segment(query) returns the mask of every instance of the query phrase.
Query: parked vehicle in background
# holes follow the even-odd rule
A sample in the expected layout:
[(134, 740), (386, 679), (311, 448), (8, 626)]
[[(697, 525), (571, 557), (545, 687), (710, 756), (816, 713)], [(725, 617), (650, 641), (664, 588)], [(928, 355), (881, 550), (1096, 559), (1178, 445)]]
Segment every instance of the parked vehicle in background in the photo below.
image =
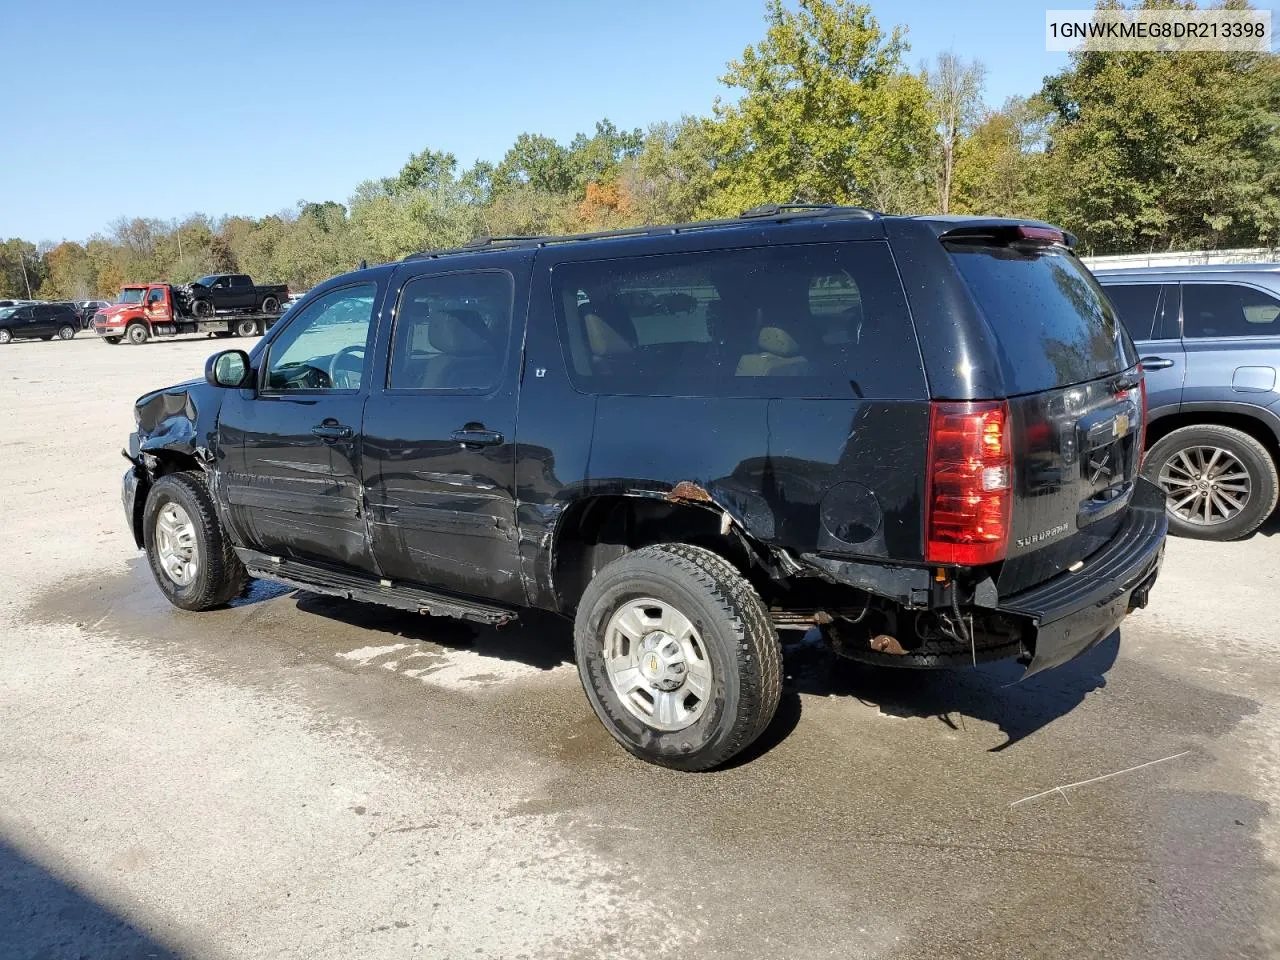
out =
[(281, 312), (283, 304), (290, 295), (286, 285), (256, 285), (248, 275), (231, 274), (205, 276), (187, 286), (185, 291), (190, 300), (190, 312), (197, 318), (209, 317), (216, 313), (237, 311), (276, 314)]
[(1150, 409), (1144, 474), (1166, 492), (1171, 531), (1182, 536), (1223, 541), (1250, 534), (1274, 512), (1280, 490), (1277, 474), (1280, 450), (1280, 264), (1143, 268), (1099, 271), (1097, 275), (1138, 347), (1146, 374)]
[(6, 344), (17, 339), (71, 340), (80, 328), (80, 321), (71, 304), (53, 303), (30, 303), (22, 305), (0, 308), (0, 344)]
[(0, 301), (0, 308), (4, 308), (24, 305), (35, 301), (22, 300), (18, 299), (5, 299)]
[(93, 317), (99, 311), (111, 305), (110, 301), (102, 300), (81, 300), (75, 302), (77, 312), (81, 319), (82, 327), (87, 330), (91, 330)]
[(99, 310), (93, 317), (93, 331), (107, 343), (113, 345), (125, 340), (138, 346), (152, 338), (194, 333), (208, 333), (221, 336), (250, 336), (262, 334), (276, 321), (278, 314), (239, 314), (221, 317), (211, 314), (196, 317), (191, 311), (191, 303), (184, 290), (169, 284), (156, 283), (123, 287), (118, 302)]
[(122, 495), (128, 522), (161, 590), (179, 608), (202, 611), (230, 602), (253, 576), (418, 612), (503, 624), (531, 605), (575, 618), (575, 657), (588, 700), (614, 739), (641, 759), (681, 769), (706, 770), (736, 755), (770, 725), (783, 683), (778, 631), (818, 628), (837, 654), (884, 665), (930, 668), (1016, 656), (1033, 672), (1061, 664), (1111, 634), (1130, 611), (1146, 604), (1160, 567), (1167, 525), (1161, 492), (1139, 476), (1144, 388), (1136, 353), (1097, 284), (1068, 248), (1074, 240), (1044, 223), (963, 217), (889, 217), (856, 208), (764, 207), (730, 220), (580, 237), (495, 241), (353, 272), (313, 289), (251, 353), (228, 349), (209, 358), (205, 379), (153, 392), (137, 401)]

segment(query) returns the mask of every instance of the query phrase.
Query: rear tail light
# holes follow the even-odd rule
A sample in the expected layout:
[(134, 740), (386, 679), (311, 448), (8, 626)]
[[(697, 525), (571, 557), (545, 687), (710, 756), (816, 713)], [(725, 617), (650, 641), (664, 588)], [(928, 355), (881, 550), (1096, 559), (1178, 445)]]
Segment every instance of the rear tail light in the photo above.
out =
[(1016, 236), (1023, 240), (1051, 244), (1066, 245), (1066, 238), (1064, 232), (1055, 228), (1021, 225), (1015, 228)]
[(1011, 520), (1012, 496), (1012, 467), (1008, 405), (1004, 402), (935, 403), (931, 407), (929, 452), (926, 481), (926, 561), (933, 564), (982, 565), (1002, 560), (1007, 552)]

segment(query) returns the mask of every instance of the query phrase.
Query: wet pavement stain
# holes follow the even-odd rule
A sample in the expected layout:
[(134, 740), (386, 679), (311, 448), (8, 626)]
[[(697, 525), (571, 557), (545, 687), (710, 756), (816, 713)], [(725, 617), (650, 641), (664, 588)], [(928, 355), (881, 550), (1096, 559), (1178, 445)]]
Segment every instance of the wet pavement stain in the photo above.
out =
[[(1268, 807), (1248, 796), (1248, 764), (1232, 734), (1259, 706), (1247, 697), (1212, 690), (1123, 655), (1123, 638), (1113, 637), (1077, 661), (1019, 684), (1013, 664), (937, 673), (898, 672), (838, 662), (804, 642), (787, 648), (788, 682), (776, 721), (752, 750), (729, 768), (694, 777), (648, 766), (624, 754), (590, 713), (573, 669), (571, 631), (562, 619), (532, 616), (499, 631), (261, 585), (231, 609), (193, 616), (169, 608), (140, 563), (127, 572), (49, 591), (25, 613), (33, 621), (67, 623), (156, 651), (235, 683), (307, 698), (338, 734), (357, 721), (407, 759), (441, 770), (530, 775), (527, 795), (508, 817), (549, 816), (638, 886), (675, 884), (688, 892), (689, 909), (705, 922), (700, 946), (707, 954), (735, 952), (749, 932), (753, 956), (1266, 956), (1271, 946), (1261, 932), (1276, 879), (1257, 836)], [(1022, 797), (1184, 751), (1185, 758), (1009, 808)], [(848, 939), (851, 917), (861, 932)]]

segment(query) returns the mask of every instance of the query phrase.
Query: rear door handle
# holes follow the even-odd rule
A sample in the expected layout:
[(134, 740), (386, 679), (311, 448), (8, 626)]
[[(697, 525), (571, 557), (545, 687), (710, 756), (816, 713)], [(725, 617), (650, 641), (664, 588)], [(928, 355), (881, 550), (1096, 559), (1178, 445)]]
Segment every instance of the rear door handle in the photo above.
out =
[(1142, 357), (1140, 362), (1144, 370), (1153, 370), (1166, 369), (1172, 367), (1175, 362), (1171, 359), (1153, 356), (1151, 357)]
[(326, 441), (333, 441), (350, 438), (353, 432), (351, 427), (339, 424), (336, 420), (327, 419), (322, 423), (313, 427), (311, 431), (314, 435)]
[(504, 440), (503, 434), (494, 431), (479, 429), (458, 429), (451, 434), (451, 439), (465, 446), (489, 446), (501, 444)]

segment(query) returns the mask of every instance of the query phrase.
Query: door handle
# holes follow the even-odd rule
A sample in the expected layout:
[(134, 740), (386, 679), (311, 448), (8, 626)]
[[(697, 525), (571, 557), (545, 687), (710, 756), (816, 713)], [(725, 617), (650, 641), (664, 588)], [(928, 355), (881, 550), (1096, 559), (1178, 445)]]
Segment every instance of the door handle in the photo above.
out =
[(1173, 360), (1167, 358), (1151, 356), (1153, 357), (1141, 357), (1140, 362), (1144, 370), (1157, 370), (1170, 368), (1175, 365)]
[(327, 419), (322, 423), (313, 427), (311, 431), (313, 435), (319, 437), (327, 442), (350, 438), (353, 432), (351, 427), (342, 425), (331, 419)]
[(451, 434), (451, 439), (465, 446), (489, 446), (501, 444), (504, 440), (503, 434), (497, 432), (483, 429), (458, 429)]

